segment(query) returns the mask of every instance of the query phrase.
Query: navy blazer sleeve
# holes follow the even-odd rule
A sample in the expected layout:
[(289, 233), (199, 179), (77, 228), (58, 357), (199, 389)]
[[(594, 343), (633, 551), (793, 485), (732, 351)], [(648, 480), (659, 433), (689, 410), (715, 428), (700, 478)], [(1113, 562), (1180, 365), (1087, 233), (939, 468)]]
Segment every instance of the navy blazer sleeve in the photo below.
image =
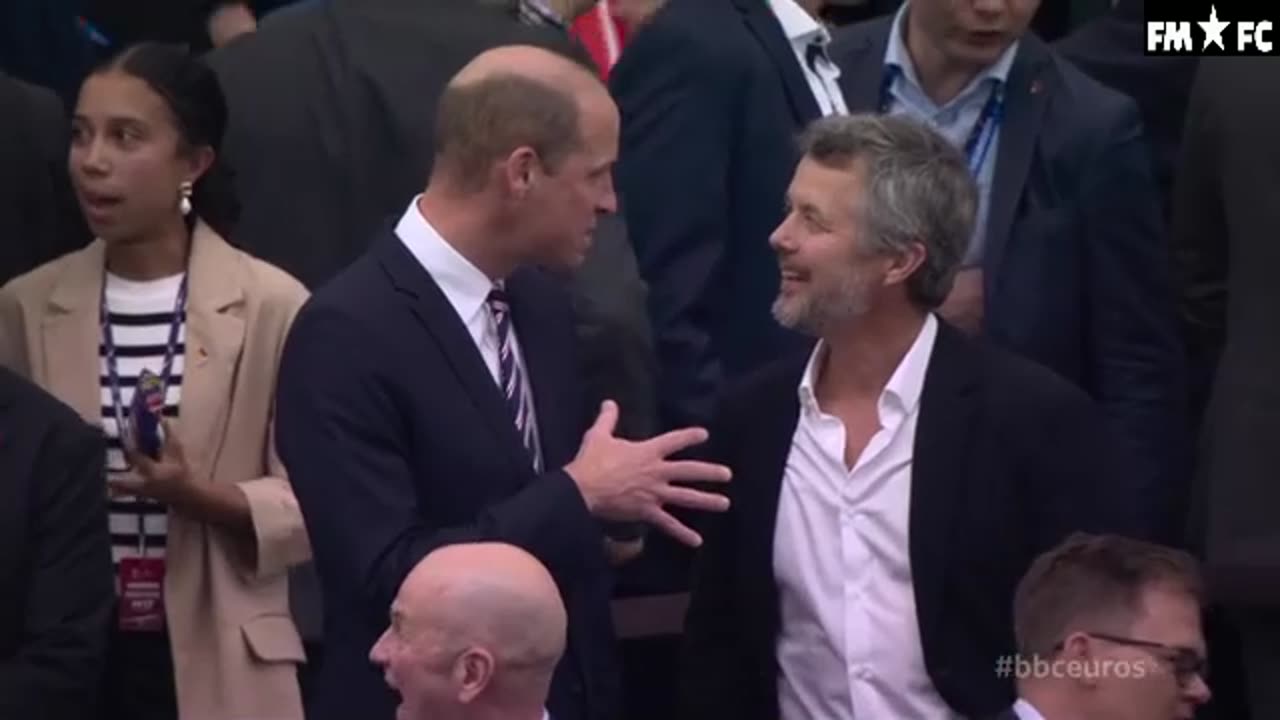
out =
[(0, 659), (0, 717), (66, 719), (89, 717), (98, 700), (98, 692), (106, 657), (107, 638), (115, 600), (104, 488), (105, 447), (99, 433), (79, 422), (58, 424), (42, 438), (43, 446), (31, 475), (29, 580), (26, 586), (20, 645), (15, 655)]
[[(419, 491), (425, 484), (411, 465), (410, 429), (413, 412), (388, 370), (387, 354), (395, 351), (372, 337), (359, 321), (338, 308), (310, 302), (293, 324), (283, 355), (278, 393), (277, 446), (298, 497), (322, 576), (345, 577), (356, 584), (371, 621), (382, 622), (403, 580), (421, 558), (442, 545), (493, 540), (520, 546), (543, 562), (559, 579), (570, 579), (587, 571), (583, 548), (599, 547), (600, 533), (573, 480), (562, 469), (548, 472), (504, 500), (480, 509), (469, 523), (452, 527), (431, 526), (423, 505), (432, 501)], [(435, 487), (464, 487), (471, 479), (462, 475), (435, 479)], [(449, 473), (447, 467), (432, 472)]]
[(713, 55), (704, 42), (673, 25), (655, 24), (638, 33), (611, 75), (611, 90), (621, 111), (622, 125), (618, 182), (626, 207), (626, 219), (641, 271), (650, 288), (649, 305), (662, 377), (659, 389), (659, 411), (667, 427), (703, 423), (709, 419), (722, 372), (710, 335), (717, 282), (729, 240), (729, 221), (733, 214), (728, 189), (734, 131), (733, 115), (748, 109), (736, 107), (734, 84), (740, 81), (726, 63)]
[(1126, 99), (1105, 132), (1105, 139), (1081, 184), (1082, 195), (1077, 204), (1086, 249), (1085, 266), (1090, 323), (1088, 355), (1098, 398), (1120, 436), (1133, 463), (1131, 481), (1151, 507), (1152, 529), (1162, 534), (1174, 531), (1173, 501), (1183, 491), (1186, 441), (1185, 353), (1178, 330), (1171, 255), (1136, 106)]

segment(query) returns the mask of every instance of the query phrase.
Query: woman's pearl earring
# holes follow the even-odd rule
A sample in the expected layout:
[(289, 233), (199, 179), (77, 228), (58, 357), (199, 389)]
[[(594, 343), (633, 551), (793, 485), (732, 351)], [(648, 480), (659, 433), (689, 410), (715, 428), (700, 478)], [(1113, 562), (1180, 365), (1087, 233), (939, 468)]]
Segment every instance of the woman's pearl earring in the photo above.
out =
[(180, 211), (185, 216), (190, 214), (192, 210), (191, 198), (193, 191), (192, 183), (188, 182), (183, 182), (180, 187)]

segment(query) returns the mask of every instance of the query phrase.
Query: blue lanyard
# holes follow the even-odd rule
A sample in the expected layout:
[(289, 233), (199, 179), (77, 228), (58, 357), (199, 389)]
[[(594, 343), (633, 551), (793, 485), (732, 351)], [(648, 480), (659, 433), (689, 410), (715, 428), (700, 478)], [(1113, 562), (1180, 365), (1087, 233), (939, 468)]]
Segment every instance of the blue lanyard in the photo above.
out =
[[(122, 444), (126, 442), (125, 433), (125, 419), (118, 368), (117, 356), (106, 298), (106, 283), (104, 278), (100, 307), (100, 316), (106, 368), (118, 431)], [(180, 332), (182, 327), (187, 294), (188, 277), (184, 274), (178, 290), (161, 372), (159, 376), (161, 397), (167, 397), (167, 390), (170, 380)]]
[[(977, 178), (982, 168), (1002, 121), (1004, 105), (1004, 83), (996, 81), (964, 145), (964, 150), (972, 176)], [(901, 73), (901, 68), (891, 65), (886, 68), (881, 88), (880, 107), (881, 114), (886, 114), (893, 108), (892, 86)]]

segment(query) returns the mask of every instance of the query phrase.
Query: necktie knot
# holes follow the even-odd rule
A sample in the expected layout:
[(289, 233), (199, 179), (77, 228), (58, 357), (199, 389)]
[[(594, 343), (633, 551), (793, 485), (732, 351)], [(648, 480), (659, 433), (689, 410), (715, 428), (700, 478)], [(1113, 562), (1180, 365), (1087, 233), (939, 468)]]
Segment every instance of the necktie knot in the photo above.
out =
[(509, 299), (504, 289), (500, 286), (494, 286), (487, 296), (486, 302), (496, 321), (500, 324), (509, 316), (510, 308)]

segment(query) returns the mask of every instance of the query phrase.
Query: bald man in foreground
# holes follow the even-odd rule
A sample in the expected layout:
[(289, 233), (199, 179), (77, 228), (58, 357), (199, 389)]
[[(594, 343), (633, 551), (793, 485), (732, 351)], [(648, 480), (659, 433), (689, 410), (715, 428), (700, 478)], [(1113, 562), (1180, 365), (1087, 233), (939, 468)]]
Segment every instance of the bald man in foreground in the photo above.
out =
[(701, 539), (664, 509), (664, 504), (718, 512), (728, 506), (723, 496), (673, 484), (678, 481), (728, 481), (726, 467), (666, 458), (707, 439), (704, 429), (683, 429), (637, 444), (613, 436), (618, 407), (606, 402), (594, 422), (583, 416), (570, 303), (559, 283), (538, 269), (575, 267), (589, 246), (597, 215), (615, 209), (611, 173), (617, 150), (618, 112), (595, 75), (553, 54), (529, 47), (504, 47), (480, 55), (452, 80), (439, 102), (435, 159), (428, 187), (374, 242), (368, 254), (314, 295), (298, 315), (284, 349), (278, 394), (277, 444), (304, 513), (324, 594), (326, 653), (309, 720), (390, 720), (395, 701), (366, 655), (385, 626), (386, 610), (411, 569), (427, 554), (446, 544), (494, 541), (521, 547), (548, 568), (568, 609), (568, 646), (551, 685), (548, 705), (555, 720), (602, 720), (615, 717), (620, 689), (609, 608), (610, 584), (600, 521), (647, 522), (692, 546)]
[(547, 570), (534, 557), (514, 546), (494, 543), (449, 546), (432, 552), (415, 567), (403, 584), (391, 609), (390, 625), (370, 652), (370, 659), (383, 670), (387, 682), (401, 697), (398, 720), (541, 720), (553, 671), (565, 647), (567, 618), (556, 585)]

